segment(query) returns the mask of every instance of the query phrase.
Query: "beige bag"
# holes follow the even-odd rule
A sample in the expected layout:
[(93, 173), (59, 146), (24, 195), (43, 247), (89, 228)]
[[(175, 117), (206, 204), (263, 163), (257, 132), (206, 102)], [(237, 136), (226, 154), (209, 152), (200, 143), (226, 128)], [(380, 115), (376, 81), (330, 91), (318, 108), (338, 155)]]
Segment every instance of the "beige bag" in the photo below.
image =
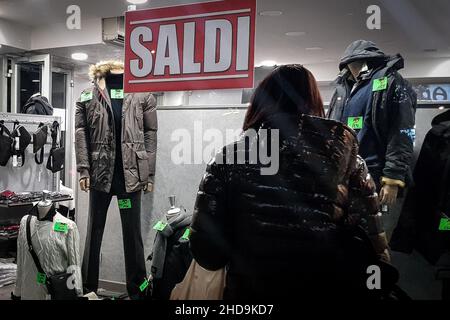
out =
[(225, 286), (225, 268), (215, 271), (209, 271), (203, 268), (194, 260), (193, 260), (183, 281), (174, 288), (171, 294), (170, 300), (222, 300)]

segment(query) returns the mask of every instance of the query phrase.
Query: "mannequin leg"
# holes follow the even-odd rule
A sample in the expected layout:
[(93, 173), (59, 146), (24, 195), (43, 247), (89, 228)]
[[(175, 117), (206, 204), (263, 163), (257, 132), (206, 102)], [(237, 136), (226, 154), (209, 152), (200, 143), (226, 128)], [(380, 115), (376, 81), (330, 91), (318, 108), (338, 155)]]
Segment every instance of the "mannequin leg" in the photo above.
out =
[(123, 239), (125, 260), (127, 289), (128, 293), (131, 299), (137, 299), (142, 296), (139, 287), (143, 283), (146, 278), (146, 272), (143, 242), (141, 232), (141, 192), (138, 192), (130, 194), (125, 194), (121, 196), (118, 196), (118, 199), (130, 199), (131, 203), (131, 208), (127, 209), (121, 209), (120, 212), (122, 224)]
[(98, 288), (100, 257), (101, 246), (108, 208), (113, 195), (93, 190), (90, 190), (90, 199), (88, 225), (85, 247), (82, 268), (84, 287), (88, 292), (92, 291), (96, 292)]

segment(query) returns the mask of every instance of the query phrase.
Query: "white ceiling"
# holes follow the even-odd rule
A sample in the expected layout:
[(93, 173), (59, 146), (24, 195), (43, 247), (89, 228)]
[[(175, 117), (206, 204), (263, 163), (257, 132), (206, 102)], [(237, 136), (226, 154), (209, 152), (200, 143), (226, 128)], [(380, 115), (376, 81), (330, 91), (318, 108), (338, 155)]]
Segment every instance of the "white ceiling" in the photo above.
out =
[[(283, 11), (283, 15), (277, 17), (265, 16), (257, 16), (257, 37), (256, 60), (257, 65), (264, 60), (274, 60), (280, 63), (297, 63), (310, 64), (337, 61), (348, 44), (354, 40), (361, 39), (373, 40), (386, 52), (392, 54), (399, 52), (408, 58), (450, 58), (450, 0), (347, 0), (343, 1), (327, 0), (258, 0), (258, 12), (269, 10)], [(34, 27), (48, 23), (64, 22), (66, 18), (66, 7), (71, 4), (76, 4), (81, 7), (83, 18), (122, 16), (128, 4), (123, 0), (0, 0), (0, 18), (6, 19)], [(382, 30), (371, 30), (366, 29), (367, 6), (377, 3), (382, 9)], [(150, 0), (148, 4), (137, 6), (140, 8), (166, 6), (170, 5), (206, 1), (196, 0)], [(99, 46), (92, 47), (91, 54), (102, 56), (105, 49), (112, 54), (110, 46)], [(307, 34), (297, 37), (287, 37), (285, 32), (300, 31)], [(58, 54), (69, 54), (72, 49), (61, 49)], [(324, 50), (306, 50), (312, 47), (320, 47)], [(428, 49), (438, 50), (434, 52), (424, 52)]]

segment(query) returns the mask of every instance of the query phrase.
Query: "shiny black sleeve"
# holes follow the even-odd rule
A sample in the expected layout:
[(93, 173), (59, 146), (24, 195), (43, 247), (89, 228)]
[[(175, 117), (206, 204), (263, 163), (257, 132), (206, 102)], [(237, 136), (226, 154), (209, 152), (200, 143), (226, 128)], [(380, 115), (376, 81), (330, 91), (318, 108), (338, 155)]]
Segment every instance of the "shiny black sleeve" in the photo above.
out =
[(223, 268), (229, 261), (230, 253), (231, 249), (229, 235), (230, 214), (227, 209), (226, 200), (226, 165), (218, 164), (224, 162), (217, 161), (219, 157), (223, 157), (223, 153), (216, 155), (216, 159), (209, 163), (205, 174), (200, 184), (195, 205), (193, 220), (191, 227), (192, 233), (190, 239), (190, 244), (191, 250), (195, 259), (200, 265), (206, 269), (214, 271)]

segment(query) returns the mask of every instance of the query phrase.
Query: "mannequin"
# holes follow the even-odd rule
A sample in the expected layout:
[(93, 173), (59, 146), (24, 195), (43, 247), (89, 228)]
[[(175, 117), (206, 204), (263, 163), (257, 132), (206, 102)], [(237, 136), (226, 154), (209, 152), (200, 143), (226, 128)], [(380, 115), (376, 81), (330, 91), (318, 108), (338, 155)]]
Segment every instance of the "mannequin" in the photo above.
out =
[[(36, 205), (37, 217), (32, 215), (30, 223), (31, 237), (32, 244), (41, 265), (47, 275), (52, 275), (67, 272), (73, 273), (75, 288), (80, 297), (82, 293), (81, 264), (79, 252), (79, 236), (77, 225), (72, 221), (63, 216), (56, 211), (54, 203), (48, 199), (49, 191), (44, 191), (42, 200)], [(17, 242), (17, 280), (13, 296), (18, 297), (24, 300), (44, 300), (49, 299), (47, 288), (36, 281), (37, 269), (36, 265), (30, 253), (26, 234), (28, 214), (21, 219), (19, 234)]]
[(415, 132), (415, 109), (417, 102), (416, 94), (408, 82), (402, 78), (398, 71), (404, 66), (404, 60), (400, 55), (390, 56), (386, 55), (371, 41), (359, 40), (352, 43), (346, 50), (339, 66), (341, 73), (335, 82), (336, 89), (330, 104), (329, 118), (343, 122), (355, 130), (360, 144), (359, 152), (366, 162), (379, 191), (379, 196), (384, 212), (388, 206), (395, 204), (400, 189), (404, 188), (412, 181), (410, 165), (413, 157), (413, 147)]
[(54, 210), (54, 205), (52, 201), (48, 199), (49, 192), (44, 190), (43, 195), (43, 199), (37, 204), (38, 218), (41, 221), (45, 219), (49, 220), (53, 220), (52, 219), (54, 215), (49, 214), (49, 213), (53, 208)]
[(170, 208), (163, 219), (159, 224), (164, 223), (168, 224), (163, 228), (159, 228), (155, 238), (153, 249), (150, 260), (152, 261), (151, 274), (153, 285), (153, 293), (152, 298), (159, 300), (168, 300), (175, 285), (182, 281), (192, 260), (192, 255), (189, 248), (189, 237), (190, 231), (189, 227), (192, 221), (192, 216), (187, 213), (185, 209), (176, 206), (176, 196), (169, 196)]
[(127, 289), (130, 299), (140, 299), (144, 297), (141, 287), (147, 280), (143, 243), (141, 232), (141, 192), (152, 192), (155, 173), (157, 130), (156, 100), (151, 93), (123, 93), (123, 78), (124, 68), (123, 63), (116, 61), (99, 62), (90, 68), (90, 76), (93, 81), (93, 86), (85, 90), (77, 103), (76, 114), (76, 144), (77, 168), (80, 175), (80, 189), (89, 193), (89, 218), (86, 243), (83, 262), (83, 278), (86, 291), (96, 292), (98, 288), (99, 269), (101, 245), (109, 206), (114, 195), (118, 199), (122, 228), (125, 262)]

